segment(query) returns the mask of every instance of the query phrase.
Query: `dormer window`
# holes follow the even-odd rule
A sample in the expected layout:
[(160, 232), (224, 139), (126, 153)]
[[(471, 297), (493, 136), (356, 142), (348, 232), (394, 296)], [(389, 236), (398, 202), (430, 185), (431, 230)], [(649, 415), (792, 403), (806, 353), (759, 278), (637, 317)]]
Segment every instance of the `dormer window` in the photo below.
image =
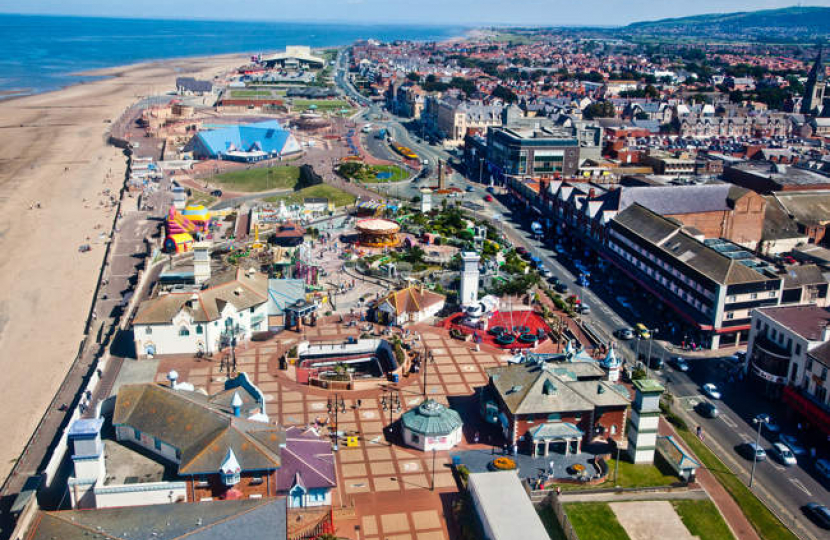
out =
[(241, 467), (232, 449), (228, 449), (226, 456), (220, 467), (220, 476), (223, 484), (230, 487), (239, 483), (240, 479)]

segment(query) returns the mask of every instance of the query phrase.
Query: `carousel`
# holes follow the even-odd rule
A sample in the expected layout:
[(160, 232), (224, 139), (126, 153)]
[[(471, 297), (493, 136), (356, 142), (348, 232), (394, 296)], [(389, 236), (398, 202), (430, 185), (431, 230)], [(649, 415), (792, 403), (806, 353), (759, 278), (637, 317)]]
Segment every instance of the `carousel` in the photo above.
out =
[(358, 233), (358, 243), (362, 246), (381, 248), (388, 247), (394, 247), (398, 245), (400, 241), (398, 234), (400, 231), (400, 227), (396, 222), (384, 219), (374, 218), (358, 221), (355, 226)]

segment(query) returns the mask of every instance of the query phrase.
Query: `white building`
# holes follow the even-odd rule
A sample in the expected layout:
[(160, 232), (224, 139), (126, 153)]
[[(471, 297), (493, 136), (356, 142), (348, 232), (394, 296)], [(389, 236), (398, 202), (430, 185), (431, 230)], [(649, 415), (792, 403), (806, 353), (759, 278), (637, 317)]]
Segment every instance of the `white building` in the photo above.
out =
[(464, 252), (461, 254), (463, 266), (460, 284), (459, 303), (463, 306), (469, 306), (475, 304), (478, 299), (479, 275), (479, 266), (480, 256), (474, 252)]
[(380, 322), (390, 325), (402, 326), (407, 323), (423, 321), (438, 314), (444, 308), (446, 297), (440, 294), (427, 290), (420, 286), (412, 286), (393, 292), (377, 301), (374, 308), (376, 312), (376, 319)]
[(139, 358), (163, 354), (193, 354), (200, 352), (211, 354), (228, 345), (235, 339), (237, 343), (249, 340), (254, 332), (267, 330), (268, 281), (267, 276), (253, 270), (236, 269), (224, 275), (212, 277), (205, 281), (206, 288), (161, 293), (156, 297), (141, 303), (133, 323), (134, 340), (137, 354)]
[(461, 442), (463, 422), (457, 412), (429, 398), (418, 406), (404, 413), (401, 418), (404, 442), (408, 445), (423, 451), (435, 451), (449, 450)]
[(469, 474), (468, 488), (483, 529), (484, 537), (493, 540), (549, 540), (548, 534), (522, 484), (516, 471), (499, 471)]

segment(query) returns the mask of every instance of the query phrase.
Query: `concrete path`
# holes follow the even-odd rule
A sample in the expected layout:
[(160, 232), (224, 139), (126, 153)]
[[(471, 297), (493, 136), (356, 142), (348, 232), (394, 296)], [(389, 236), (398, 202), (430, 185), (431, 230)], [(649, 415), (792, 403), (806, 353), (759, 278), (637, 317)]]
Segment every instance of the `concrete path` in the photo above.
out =
[(612, 502), (635, 501), (676, 500), (708, 500), (709, 498), (705, 491), (701, 489), (692, 489), (683, 491), (670, 491), (660, 492), (656, 491), (640, 492), (633, 492), (617, 491), (597, 493), (583, 493), (576, 491), (566, 491), (562, 492), (559, 498), (563, 504), (574, 502)]
[(626, 502), (610, 503), (609, 506), (619, 522), (623, 527), (631, 540), (662, 540), (666, 539), (679, 540), (694, 540), (698, 538), (691, 535), (674, 509), (671, 503), (667, 501), (645, 501), (641, 502)]

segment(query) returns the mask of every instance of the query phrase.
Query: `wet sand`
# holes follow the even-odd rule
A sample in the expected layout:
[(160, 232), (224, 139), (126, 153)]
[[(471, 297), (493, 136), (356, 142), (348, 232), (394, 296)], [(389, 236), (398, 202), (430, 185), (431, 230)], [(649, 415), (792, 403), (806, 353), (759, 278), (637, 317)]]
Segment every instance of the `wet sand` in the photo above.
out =
[[(227, 55), (210, 58), (192, 58), (162, 61), (96, 71), (90, 74), (107, 75), (111, 78), (78, 85), (55, 92), (0, 101), (0, 309), (0, 370), (3, 387), (0, 396), (0, 433), (4, 433), (4, 444), (0, 445), (0, 479), (5, 479), (74, 359), (80, 344), (104, 252), (98, 233), (109, 231), (115, 210), (98, 205), (106, 188), (117, 194), (124, 181), (126, 161), (122, 151), (106, 144), (110, 123), (142, 96), (174, 90), (175, 77), (185, 75), (208, 79), (244, 62), (244, 55)], [(79, 254), (78, 247), (88, 242), (92, 251)]]

